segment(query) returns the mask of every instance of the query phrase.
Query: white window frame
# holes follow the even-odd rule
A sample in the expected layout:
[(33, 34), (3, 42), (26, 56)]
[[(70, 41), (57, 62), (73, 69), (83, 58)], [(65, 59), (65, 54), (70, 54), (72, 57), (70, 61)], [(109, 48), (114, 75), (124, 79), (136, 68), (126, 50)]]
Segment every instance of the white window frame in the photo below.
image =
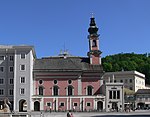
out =
[[(91, 107), (91, 102), (86, 102), (86, 104), (87, 107)], [(90, 104), (90, 106), (87, 105), (88, 104)]]
[[(20, 88), (20, 95), (25, 95), (25, 88)], [(24, 93), (22, 93), (22, 90), (24, 90)]]
[[(20, 59), (26, 59), (26, 53), (22, 53), (20, 55)], [(22, 55), (24, 54), (24, 58), (22, 58)]]
[[(21, 64), (20, 67), (20, 71), (26, 71), (26, 65), (25, 64)], [(24, 70), (22, 70), (22, 65), (24, 65)]]
[[(25, 84), (26, 82), (26, 77), (25, 76), (21, 76), (20, 78), (20, 82), (21, 84)], [(22, 82), (22, 78), (24, 78), (24, 82)]]
[[(9, 72), (12, 73), (14, 72), (14, 67), (15, 66), (10, 66), (9, 67)], [(13, 71), (10, 71), (10, 68), (12, 67), (13, 69)]]

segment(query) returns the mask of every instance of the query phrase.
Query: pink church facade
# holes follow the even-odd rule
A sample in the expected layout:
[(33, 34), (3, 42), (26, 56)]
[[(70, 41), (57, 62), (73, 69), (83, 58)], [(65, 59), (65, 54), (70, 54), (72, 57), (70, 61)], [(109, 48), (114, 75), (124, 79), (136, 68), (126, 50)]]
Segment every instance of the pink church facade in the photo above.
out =
[(34, 78), (33, 79), (34, 94), (32, 98), (32, 100), (34, 103), (34, 110), (37, 111), (43, 110), (62, 111), (72, 110), (77, 111), (84, 111), (103, 110), (105, 107), (105, 97), (103, 94), (103, 87), (102, 89), (103, 82), (102, 78), (103, 74), (103, 69), (101, 63), (101, 58), (100, 56), (101, 52), (99, 49), (99, 35), (97, 34), (98, 28), (96, 27), (95, 18), (92, 17), (90, 21), (90, 26), (88, 30), (89, 34), (88, 38), (89, 40), (89, 48), (88, 57), (78, 57), (70, 56), (69, 54), (65, 53), (58, 55), (60, 56), (54, 57), (47, 57), (35, 60), (33, 74)]

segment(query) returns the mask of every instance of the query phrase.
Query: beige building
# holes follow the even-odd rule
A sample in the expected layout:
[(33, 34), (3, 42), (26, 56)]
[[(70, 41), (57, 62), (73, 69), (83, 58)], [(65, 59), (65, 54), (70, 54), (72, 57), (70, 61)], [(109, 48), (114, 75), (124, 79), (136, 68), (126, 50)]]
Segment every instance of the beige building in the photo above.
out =
[(139, 89), (145, 89), (145, 75), (139, 72), (135, 71), (122, 71), (118, 72), (106, 72), (103, 77), (104, 82), (111, 82), (109, 83), (113, 82), (116, 83), (114, 82), (119, 82), (124, 84), (124, 88), (125, 88), (135, 91), (135, 92)]

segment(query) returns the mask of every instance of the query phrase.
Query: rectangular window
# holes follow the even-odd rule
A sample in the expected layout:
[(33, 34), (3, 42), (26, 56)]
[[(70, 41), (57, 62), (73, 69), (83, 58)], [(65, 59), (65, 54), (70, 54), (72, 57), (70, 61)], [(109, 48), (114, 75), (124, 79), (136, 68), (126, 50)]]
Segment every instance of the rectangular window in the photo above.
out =
[(13, 95), (13, 89), (9, 89), (9, 95)]
[(46, 106), (50, 106), (48, 107), (52, 106), (51, 102), (47, 102), (46, 105)]
[(64, 106), (64, 102), (62, 102), (61, 101), (60, 106)]
[(4, 89), (0, 89), (0, 95), (4, 95)]
[(4, 67), (2, 65), (0, 68), (0, 72), (4, 72)]
[(74, 106), (77, 106), (77, 103), (74, 103)]
[(109, 91), (109, 99), (112, 99), (112, 91)]
[(14, 71), (14, 67), (12, 66), (10, 67), (9, 68), (9, 72), (13, 72)]
[(10, 78), (9, 82), (12, 86), (13, 82), (13, 80), (14, 79)]
[(26, 55), (25, 53), (21, 53), (21, 59), (25, 59)]
[(130, 79), (130, 83), (132, 83), (132, 79)]
[(117, 99), (120, 99), (120, 91), (117, 91)]
[(20, 77), (20, 83), (25, 83), (25, 77)]
[(87, 106), (91, 106), (91, 103), (87, 103)]
[(20, 69), (21, 71), (25, 71), (25, 65), (20, 65)]
[(14, 61), (14, 56), (9, 56), (9, 60), (12, 61)]
[(5, 56), (0, 56), (0, 60), (5, 60)]
[(113, 91), (113, 99), (116, 99), (116, 91)]
[(25, 89), (23, 88), (20, 89), (20, 94), (25, 94)]
[(4, 84), (4, 79), (2, 77), (0, 80), (0, 84)]

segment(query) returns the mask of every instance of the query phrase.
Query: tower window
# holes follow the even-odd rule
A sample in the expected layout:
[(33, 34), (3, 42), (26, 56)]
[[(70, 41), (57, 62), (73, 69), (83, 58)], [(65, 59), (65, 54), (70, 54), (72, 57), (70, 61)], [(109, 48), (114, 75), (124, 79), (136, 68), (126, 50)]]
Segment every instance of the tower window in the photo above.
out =
[(92, 47), (96, 47), (97, 46), (96, 41), (97, 40), (93, 40), (92, 45)]

